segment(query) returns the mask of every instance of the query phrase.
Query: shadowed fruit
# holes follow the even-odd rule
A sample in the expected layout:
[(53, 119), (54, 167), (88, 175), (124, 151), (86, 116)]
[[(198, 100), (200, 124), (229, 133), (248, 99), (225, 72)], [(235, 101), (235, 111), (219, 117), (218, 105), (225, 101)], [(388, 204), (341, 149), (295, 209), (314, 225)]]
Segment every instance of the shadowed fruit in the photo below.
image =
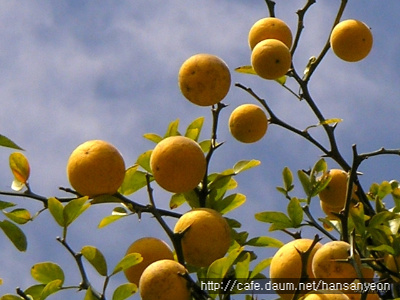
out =
[(325, 244), (316, 252), (312, 261), (312, 270), (315, 278), (320, 278), (324, 280), (329, 283), (350, 283), (358, 278), (356, 270), (350, 262), (346, 261), (350, 255), (350, 246), (347, 242), (341, 241), (332, 241)]
[(308, 295), (307, 293), (303, 299), (304, 300), (349, 300), (349, 297), (345, 294), (339, 291), (325, 290), (318, 290), (316, 291), (310, 292)]
[(189, 289), (187, 280), (182, 275), (188, 271), (180, 264), (173, 260), (158, 260), (147, 267), (144, 271), (139, 282), (139, 291), (142, 300), (191, 300), (191, 294)]
[(180, 193), (187, 192), (195, 188), (200, 182), (202, 180), (206, 170), (206, 160), (203, 151), (197, 142), (189, 138), (181, 136), (172, 136), (167, 138), (166, 138), (157, 144), (152, 153), (150, 160), (150, 165), (155, 181), (163, 188), (168, 191), (175, 193)]
[(234, 109), (230, 116), (229, 121), (229, 128), (231, 133), (234, 138), (241, 142), (246, 143), (253, 143), (259, 141), (265, 134), (267, 130), (268, 126), (268, 120), (266, 115), (262, 108), (256, 105), (252, 104), (243, 104)]
[[(345, 203), (347, 190), (348, 178), (348, 173), (342, 170), (338, 169), (330, 169), (324, 176), (330, 176), (331, 179), (327, 186), (319, 193), (319, 197), (321, 201), (325, 203), (327, 207), (332, 208), (343, 208)], [(352, 196), (355, 197), (355, 195)]]
[(283, 76), (287, 73), (291, 66), (291, 55), (288, 47), (282, 42), (278, 40), (274, 39), (268, 39), (260, 42), (255, 46), (252, 52), (251, 57), (251, 63), (255, 72), (261, 77), (270, 80), (277, 79)]
[(173, 260), (174, 256), (172, 251), (168, 245), (163, 241), (157, 238), (151, 237), (146, 237), (139, 239), (132, 243), (127, 250), (125, 254), (136, 253), (140, 253), (143, 259), (140, 263), (129, 268), (124, 271), (126, 277), (128, 281), (137, 285), (139, 284), (139, 280), (144, 270), (152, 263), (156, 261), (164, 259), (168, 259)]
[(195, 54), (184, 62), (179, 70), (178, 81), (181, 92), (190, 102), (200, 106), (210, 106), (218, 103), (225, 98), (230, 88), (231, 82), (231, 75), (228, 67), (224, 61), (215, 55), (207, 54)]
[(248, 40), (251, 51), (260, 41), (268, 39), (275, 39), (279, 40), (285, 44), (289, 49), (292, 44), (292, 34), (290, 29), (286, 23), (280, 19), (272, 17), (267, 17), (261, 19), (254, 23), (250, 30), (248, 36)]
[(193, 266), (202, 267), (208, 266), (217, 259), (218, 259), (224, 256), (229, 248), (232, 240), (230, 228), (227, 222), (220, 213), (212, 209), (206, 208), (196, 208), (182, 215), (176, 224), (174, 230), (175, 233), (184, 233), (181, 241), (184, 257), (187, 263)]
[(123, 158), (117, 149), (109, 143), (101, 140), (90, 140), (78, 146), (70, 155), (67, 165), (67, 175), (71, 185), (80, 195), (92, 197), (104, 194), (115, 194), (122, 183), (125, 175), (125, 164)]
[(361, 60), (365, 58), (370, 52), (372, 48), (373, 42), (373, 36), (370, 29), (366, 24), (362, 22), (357, 20), (349, 19), (350, 20), (345, 20), (337, 24), (332, 31), (330, 38), (330, 43), (333, 51), (337, 56), (343, 60), (350, 62), (356, 62)]
[[(309, 249), (313, 242), (311, 239), (296, 239), (282, 246), (275, 254), (272, 259), (270, 267), (270, 277), (273, 282), (288, 282), (293, 283), (296, 287), (300, 280), (302, 269), (302, 262), (300, 253), (297, 251), (305, 252)], [(309, 256), (306, 268), (308, 277), (311, 279), (315, 278), (312, 272), (311, 263), (314, 255), (322, 245), (321, 243), (316, 243)], [(286, 292), (281, 292), (281, 293), (277, 292), (283, 300), (291, 300), (294, 295)], [(294, 280), (287, 280), (292, 279)]]

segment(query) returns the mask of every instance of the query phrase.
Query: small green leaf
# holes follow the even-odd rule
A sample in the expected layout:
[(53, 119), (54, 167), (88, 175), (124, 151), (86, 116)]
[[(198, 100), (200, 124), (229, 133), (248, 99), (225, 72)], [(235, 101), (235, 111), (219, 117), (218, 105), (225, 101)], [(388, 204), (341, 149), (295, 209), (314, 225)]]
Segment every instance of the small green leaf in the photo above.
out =
[(169, 205), (170, 209), (175, 209), (177, 208), (186, 202), (186, 199), (184, 194), (180, 193), (178, 194), (173, 194), (171, 197)]
[(0, 300), (23, 300), (23, 298), (15, 295), (10, 294), (6, 294), (2, 296), (1, 296)]
[(10, 207), (14, 207), (16, 204), (10, 202), (2, 201), (0, 199), (0, 209), (2, 210)]
[(289, 191), (293, 189), (293, 175), (291, 171), (288, 167), (285, 167), (282, 172), (283, 181), (285, 190), (289, 192)]
[(103, 228), (120, 219), (126, 216), (127, 215), (111, 215), (104, 217), (100, 222), (97, 228)]
[(155, 143), (159, 143), (162, 139), (162, 137), (156, 134), (152, 133), (147, 133), (143, 135), (143, 137)]
[(298, 176), (301, 183), (304, 191), (305, 193), (308, 197), (311, 196), (312, 187), (309, 176), (303, 171), (301, 170), (298, 171)]
[(30, 221), (31, 221), (32, 218), (30, 213), (28, 210), (21, 208), (13, 210), (10, 212), (3, 211), (4, 214), (11, 220), (18, 224), (25, 224)]
[(215, 206), (214, 207), (215, 211), (216, 210), (222, 214), (224, 214), (235, 209), (245, 203), (247, 197), (243, 194), (232, 194), (219, 201), (217, 201)]
[(131, 253), (120, 259), (122, 260), (118, 262), (110, 276), (127, 269), (134, 265), (138, 264), (139, 263), (143, 260), (143, 257), (138, 253)]
[(244, 249), (243, 247), (239, 247), (234, 249), (233, 249), (229, 252), (227, 256), (216, 260), (210, 265), (207, 271), (207, 278), (213, 279), (219, 279), (224, 278), (227, 272), (240, 254)]
[(236, 72), (246, 74), (257, 75), (257, 74), (251, 65), (244, 65), (246, 66), (242, 66), (235, 68), (235, 70)]
[(152, 149), (150, 150), (148, 150), (138, 156), (138, 157), (135, 164), (138, 165), (148, 172), (151, 173), (152, 173), (152, 171), (150, 165), (150, 158), (153, 151)]
[(167, 137), (180, 135), (180, 134), (178, 130), (179, 124), (179, 119), (176, 119), (176, 120), (169, 123), (167, 130), (164, 136), (164, 138), (168, 138)]
[(51, 214), (60, 227), (64, 227), (65, 222), (64, 219), (64, 215), (63, 213), (64, 207), (60, 201), (55, 198), (49, 198), (48, 201), (48, 208)]
[(255, 167), (261, 164), (262, 163), (258, 160), (244, 160), (236, 163), (233, 168), (235, 174), (239, 174), (239, 173), (244, 171)]
[(57, 279), (46, 284), (40, 296), (40, 300), (44, 300), (45, 299), (49, 296), (57, 292), (61, 289), (63, 282), (63, 280)]
[(211, 146), (211, 140), (206, 140), (199, 142), (199, 144), (203, 152), (206, 153), (210, 150)]
[(280, 212), (273, 211), (270, 211), (266, 212), (255, 213), (255, 218), (259, 221), (269, 223), (271, 223), (270, 231), (283, 229), (290, 228), (293, 226), (292, 222), (284, 213)]
[(3, 220), (5, 221), (0, 221), (0, 227), (6, 235), (11, 241), (14, 245), (19, 251), (26, 251), (27, 247), (27, 240), (25, 235), (21, 229), (16, 225), (8, 220)]
[(251, 279), (255, 277), (259, 274), (266, 268), (271, 264), (271, 262), (272, 258), (267, 258), (258, 263), (254, 268), (251, 273), (249, 277), (249, 279)]
[(287, 76), (285, 75), (281, 77), (280, 77), (274, 80), (277, 82), (282, 85), (285, 85), (287, 78)]
[(251, 256), (249, 252), (247, 252), (244, 254), (244, 258), (240, 261), (237, 262), (235, 270), (235, 277), (238, 279), (247, 279), (249, 275), (250, 261)]
[(136, 284), (132, 283), (126, 283), (117, 287), (114, 292), (112, 298), (112, 300), (123, 300), (128, 298), (137, 292), (138, 288), (137, 288)]
[(261, 237), (257, 237), (253, 238), (246, 242), (246, 245), (260, 247), (274, 247), (278, 248), (282, 246), (284, 243), (274, 238), (267, 236), (259, 236)]
[(33, 299), (40, 299), (40, 296), (43, 290), (46, 285), (44, 284), (38, 284), (31, 286), (27, 288), (24, 292), (26, 295), (30, 295)]
[(11, 148), (19, 150), (24, 150), (16, 144), (11, 140), (3, 135), (0, 134), (0, 146)]
[(185, 135), (187, 137), (193, 140), (198, 141), (198, 139), (200, 135), (204, 121), (205, 118), (204, 117), (200, 117), (196, 119), (195, 119), (187, 128)]
[(68, 226), (78, 218), (90, 205), (91, 204), (87, 202), (88, 198), (87, 196), (79, 198), (78, 198), (71, 201), (66, 204), (63, 211), (64, 221), (64, 226)]
[(371, 251), (385, 252), (393, 255), (397, 255), (396, 254), (394, 250), (391, 246), (387, 245), (380, 245), (378, 246), (367, 246), (367, 249)]
[(39, 282), (45, 284), (47, 284), (51, 282), (56, 280), (60, 280), (61, 282), (61, 286), (64, 281), (64, 273), (60, 266), (52, 262), (41, 262), (43, 263), (38, 263), (34, 265), (31, 269), (31, 274), (34, 279)]
[(382, 199), (392, 192), (392, 188), (391, 184), (387, 181), (383, 181), (379, 186), (378, 192), (378, 196), (381, 200)]
[(94, 295), (94, 294), (91, 287), (89, 285), (89, 287), (86, 292), (85, 295), (84, 300), (98, 300), (99, 298)]
[(288, 215), (292, 222), (293, 226), (295, 228), (300, 226), (303, 220), (303, 210), (300, 204), (300, 201), (295, 197), (293, 197), (289, 202), (287, 209)]
[(138, 170), (139, 165), (135, 165), (135, 166), (128, 168), (126, 171), (124, 180), (119, 190), (120, 193), (127, 196), (134, 193), (147, 185), (147, 173), (142, 171)]
[(81, 250), (82, 255), (83, 255), (96, 270), (99, 274), (103, 276), (107, 276), (107, 264), (104, 256), (96, 247), (90, 246), (84, 246)]
[(22, 184), (26, 184), (30, 175), (30, 166), (27, 158), (22, 153), (18, 152), (13, 152), (9, 157), (9, 165), (12, 172), (16, 181), (21, 183)]
[(93, 197), (90, 201), (90, 204), (94, 204), (109, 203), (121, 203), (121, 200), (117, 198), (118, 197), (112, 195), (108, 195), (104, 194), (105, 195), (101, 195)]

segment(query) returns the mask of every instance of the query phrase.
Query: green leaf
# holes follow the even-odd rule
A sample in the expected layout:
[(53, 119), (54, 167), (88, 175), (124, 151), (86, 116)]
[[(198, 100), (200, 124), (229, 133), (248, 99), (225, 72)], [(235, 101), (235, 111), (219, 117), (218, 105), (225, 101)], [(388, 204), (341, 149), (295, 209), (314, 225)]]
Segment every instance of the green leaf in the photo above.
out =
[(206, 140), (199, 142), (199, 144), (203, 152), (206, 153), (210, 150), (211, 146), (211, 140)]
[(82, 255), (83, 255), (96, 270), (99, 274), (103, 276), (107, 276), (107, 264), (104, 256), (96, 247), (90, 246), (84, 246), (81, 250)]
[(184, 194), (182, 193), (178, 193), (180, 194), (173, 194), (171, 197), (169, 205), (170, 209), (175, 209), (177, 208), (186, 202), (186, 199)]
[(49, 198), (48, 201), (48, 208), (51, 214), (60, 227), (64, 227), (65, 222), (64, 219), (64, 215), (63, 213), (64, 207), (60, 201), (55, 198)]
[(117, 287), (114, 292), (112, 298), (112, 300), (123, 300), (128, 298), (137, 292), (138, 288), (137, 288), (136, 284), (132, 283), (126, 283)]
[(10, 294), (6, 294), (2, 296), (1, 296), (0, 300), (23, 300), (23, 298), (15, 295)]
[(94, 294), (91, 287), (89, 285), (89, 287), (86, 292), (85, 295), (84, 300), (98, 300), (98, 296), (97, 298), (95, 294), (94, 296)]
[(103, 228), (120, 219), (126, 216), (127, 215), (111, 215), (104, 217), (100, 222), (97, 228)]
[(244, 171), (255, 167), (259, 165), (260, 165), (261, 162), (258, 160), (244, 160), (236, 163), (233, 168), (235, 174), (239, 174), (239, 173)]
[(4, 214), (11, 220), (18, 224), (25, 224), (30, 221), (32, 220), (32, 218), (30, 213), (28, 210), (21, 208), (13, 210), (10, 212), (3, 211)]
[(298, 176), (301, 183), (304, 191), (307, 196), (310, 197), (311, 195), (312, 187), (309, 176), (303, 171), (301, 170), (298, 171)]
[(102, 194), (104, 195), (101, 195), (93, 197), (94, 198), (90, 200), (90, 204), (94, 204), (109, 203), (121, 203), (121, 200), (116, 197), (117, 196)]
[(377, 194), (380, 199), (382, 199), (392, 192), (392, 188), (391, 184), (387, 181), (383, 181), (379, 186), (378, 193), (379, 194)]
[(235, 270), (235, 275), (237, 279), (247, 279), (249, 275), (250, 261), (251, 256), (249, 252), (244, 253), (244, 257), (241, 261), (237, 262)]
[(235, 209), (245, 203), (247, 197), (243, 194), (238, 194), (240, 193), (236, 194), (233, 194), (228, 196), (221, 200), (216, 202), (216, 204), (214, 207), (215, 211), (216, 210), (222, 214), (224, 214)]
[(293, 175), (291, 171), (288, 167), (285, 167), (282, 172), (283, 181), (285, 190), (288, 192), (293, 189)]
[(24, 292), (26, 295), (30, 295), (33, 299), (40, 299), (40, 296), (42, 292), (46, 285), (44, 284), (38, 284), (31, 286), (27, 288)]
[(63, 282), (63, 280), (57, 279), (46, 284), (40, 296), (40, 300), (44, 300), (45, 299), (49, 296), (57, 292), (61, 289)]
[(10, 202), (2, 201), (0, 199), (0, 209), (2, 210), (10, 207), (14, 207), (16, 204)]
[(311, 125), (307, 127), (304, 131), (308, 131), (309, 129), (314, 128), (320, 126), (332, 124), (336, 124), (342, 122), (343, 120), (344, 119), (336, 118), (330, 118), (332, 119), (327, 119), (315, 125)]
[(45, 284), (47, 284), (51, 282), (56, 280), (60, 280), (61, 282), (61, 286), (64, 281), (64, 273), (60, 266), (52, 262), (41, 262), (43, 263), (38, 263), (34, 265), (31, 269), (31, 274), (34, 279), (39, 282)]
[(179, 124), (179, 119), (176, 119), (176, 120), (169, 123), (167, 130), (164, 136), (164, 138), (168, 138), (167, 137), (180, 135), (180, 134), (178, 130)]
[(280, 77), (274, 80), (277, 82), (282, 85), (285, 85), (287, 78), (287, 76), (285, 75), (281, 77)]
[(283, 246), (284, 243), (274, 238), (267, 236), (259, 236), (261, 237), (257, 237), (253, 238), (246, 242), (246, 245), (260, 247), (274, 247), (278, 248), (282, 246)]
[(193, 140), (198, 141), (198, 139), (200, 135), (204, 121), (205, 118), (204, 117), (200, 117), (196, 119), (195, 119), (187, 128), (185, 135), (187, 137)]
[(300, 226), (303, 220), (303, 210), (300, 204), (300, 202), (297, 197), (292, 197), (287, 207), (287, 209), (288, 215), (292, 222), (293, 226), (295, 228)]
[(138, 156), (138, 157), (135, 164), (138, 165), (148, 172), (151, 173), (152, 173), (152, 171), (150, 165), (150, 160), (153, 150), (151, 149), (152, 150), (148, 150)]
[[(13, 152), (9, 157), (9, 165), (12, 172), (14, 176), (16, 185), (18, 186), (25, 185), (29, 178), (30, 174), (30, 166), (27, 158), (22, 153), (18, 152)], [(21, 189), (16, 189), (19, 190)]]
[(21, 229), (18, 226), (11, 222), (7, 220), (2, 220), (4, 221), (0, 221), (0, 227), (6, 235), (11, 241), (14, 245), (19, 251), (26, 251), (27, 247), (27, 240), (25, 235)]
[(156, 134), (152, 133), (147, 133), (143, 135), (143, 137), (157, 144), (158, 143), (163, 139), (162, 137)]
[(138, 264), (139, 263), (143, 260), (143, 257), (138, 253), (130, 253), (124, 257), (118, 262), (110, 276), (127, 269), (134, 265)]
[(124, 180), (120, 188), (119, 187), (119, 192), (123, 195), (130, 195), (144, 187), (147, 186), (147, 173), (142, 171), (138, 170), (139, 165), (135, 165), (135, 166), (128, 168), (126, 171)]
[(271, 264), (271, 262), (272, 258), (268, 258), (259, 262), (254, 268), (251, 273), (249, 277), (249, 279), (251, 279), (255, 277), (259, 274), (266, 268)]
[(3, 135), (0, 134), (0, 146), (5, 147), (11, 148), (19, 150), (24, 150), (16, 144), (11, 140)]
[(246, 66), (241, 66), (234, 69), (236, 72), (246, 74), (257, 75), (257, 74), (251, 65), (244, 65)]
[(396, 254), (394, 250), (391, 246), (387, 245), (380, 245), (378, 246), (367, 246), (367, 249), (371, 251), (385, 252), (393, 255), (397, 255)]
[(239, 247), (234, 249), (233, 249), (229, 252), (227, 256), (216, 260), (210, 265), (207, 271), (207, 278), (214, 279), (219, 279), (224, 278), (227, 272), (240, 254), (244, 249), (243, 247)]
[(87, 202), (88, 198), (87, 196), (79, 198), (78, 198), (71, 201), (66, 204), (63, 211), (64, 221), (64, 226), (68, 226), (76, 220), (90, 205), (91, 204)]
[(284, 213), (280, 212), (273, 211), (270, 211), (266, 212), (255, 213), (255, 218), (259, 221), (269, 223), (271, 223), (270, 231), (283, 229), (290, 228), (293, 226), (291, 221)]

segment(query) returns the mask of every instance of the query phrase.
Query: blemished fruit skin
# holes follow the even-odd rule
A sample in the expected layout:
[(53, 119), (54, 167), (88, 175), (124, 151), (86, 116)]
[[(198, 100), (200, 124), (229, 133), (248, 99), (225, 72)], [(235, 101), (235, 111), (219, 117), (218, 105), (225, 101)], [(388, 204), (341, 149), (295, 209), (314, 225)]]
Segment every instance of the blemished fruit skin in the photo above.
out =
[(227, 222), (220, 213), (212, 209), (206, 208), (196, 208), (182, 215), (178, 220), (174, 228), (174, 233), (184, 233), (181, 241), (184, 258), (189, 265), (200, 267), (206, 267), (216, 260), (223, 257), (229, 248), (232, 240), (230, 227)]
[(80, 195), (92, 197), (105, 194), (115, 194), (123, 182), (125, 175), (125, 165), (123, 157), (117, 149), (111, 144), (102, 140), (90, 140), (78, 146), (70, 155), (67, 165), (67, 176), (71, 185)]
[(140, 253), (143, 259), (140, 263), (129, 268), (123, 271), (128, 281), (137, 285), (139, 284), (139, 280), (144, 270), (152, 263), (156, 261), (164, 259), (174, 260), (174, 255), (170, 247), (164, 241), (157, 238), (151, 237), (145, 237), (137, 240), (130, 245), (127, 250), (125, 254), (136, 253)]
[(350, 262), (338, 261), (348, 259), (350, 255), (350, 246), (347, 242), (341, 241), (332, 241), (325, 244), (316, 252), (312, 261), (312, 270), (315, 278), (320, 278), (329, 283), (350, 283), (358, 277), (357, 272), (353, 266)]
[(164, 139), (157, 144), (152, 153), (150, 159), (150, 166), (155, 180), (161, 187), (170, 192), (177, 193), (187, 192), (194, 189), (204, 177), (206, 170), (206, 158), (201, 148), (198, 143), (191, 139), (183, 136), (172, 136)]
[(318, 290), (309, 293), (304, 296), (303, 300), (350, 300), (348, 296), (342, 292), (335, 290), (337, 291), (325, 290)]
[(142, 300), (191, 300), (191, 293), (188, 287), (188, 281), (182, 275), (186, 273), (187, 271), (184, 266), (173, 260), (158, 260), (147, 267), (144, 271), (139, 282), (139, 291)]
[(290, 29), (286, 23), (282, 20), (278, 18), (272, 17), (267, 17), (261, 19), (254, 23), (249, 32), (248, 37), (248, 41), (250, 49), (253, 50), (254, 48), (260, 41), (268, 39), (275, 39), (279, 40), (285, 44), (289, 49), (292, 44), (292, 33)]
[(189, 58), (181, 65), (178, 76), (178, 82), (180, 90), (186, 99), (195, 104), (201, 106), (209, 106), (217, 104), (225, 98), (229, 91), (231, 84), (231, 74), (227, 65), (221, 58), (211, 54), (200, 53), (192, 56)]
[(263, 137), (267, 131), (268, 125), (268, 119), (263, 109), (257, 105), (251, 104), (243, 104), (234, 109), (231, 114), (228, 122), (230, 132), (235, 139), (243, 143), (253, 143), (258, 141), (263, 138)]
[[(289, 281), (296, 286), (300, 280), (302, 268), (301, 256), (297, 250), (305, 252), (309, 249), (313, 242), (311, 239), (296, 239), (284, 245), (276, 252), (271, 261), (270, 268), (270, 277), (273, 282), (280, 282), (280, 280), (287, 283), (289, 278), (294, 280)], [(312, 271), (312, 260), (316, 252), (322, 247), (322, 243), (316, 243), (309, 256), (307, 263), (307, 274), (311, 281), (314, 277)], [(280, 293), (278, 292), (282, 300), (291, 300), (294, 295), (286, 292)]]
[(260, 77), (268, 80), (272, 80), (277, 79), (285, 75), (289, 70), (291, 66), (291, 55), (288, 47), (282, 42), (278, 40), (274, 39), (268, 39), (260, 42), (255, 46), (252, 52), (251, 57), (251, 63), (254, 70)]
[(365, 58), (370, 52), (372, 48), (373, 44), (373, 36), (371, 31), (368, 26), (364, 23), (357, 20), (350, 19), (342, 21), (335, 26), (331, 33), (330, 40), (331, 47), (336, 56), (345, 61), (350, 62), (356, 62), (361, 60)]

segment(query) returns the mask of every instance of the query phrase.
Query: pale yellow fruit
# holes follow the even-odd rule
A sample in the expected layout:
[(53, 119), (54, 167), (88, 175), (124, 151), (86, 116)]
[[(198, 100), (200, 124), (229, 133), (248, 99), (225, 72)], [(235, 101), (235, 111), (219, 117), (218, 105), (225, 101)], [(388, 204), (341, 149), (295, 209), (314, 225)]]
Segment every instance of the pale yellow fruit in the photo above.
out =
[[(269, 274), (272, 282), (288, 282), (291, 278), (290, 282), (297, 286), (300, 280), (302, 269), (302, 262), (300, 253), (297, 251), (306, 252), (311, 246), (314, 240), (308, 239), (296, 239), (284, 245), (276, 252), (271, 261)], [(308, 282), (314, 278), (312, 271), (311, 264), (313, 258), (318, 249), (322, 247), (322, 243), (317, 243), (312, 250), (308, 259), (306, 268), (309, 279)], [(293, 294), (277, 291), (282, 300), (289, 300), (292, 298)]]
[(260, 42), (255, 46), (252, 52), (251, 57), (251, 63), (255, 72), (262, 78), (271, 80), (280, 78), (286, 74), (289, 70), (291, 66), (291, 55), (288, 47), (282, 42), (278, 40), (274, 39), (268, 39)]
[(346, 61), (350, 62), (354, 62), (359, 61), (365, 58), (370, 52), (372, 48), (373, 42), (373, 36), (370, 29), (366, 24), (362, 22), (357, 20), (349, 19), (341, 22), (336, 25), (333, 30), (330, 37), (330, 42), (333, 52), (340, 58)]
[(151, 237), (146, 237), (139, 239), (132, 243), (127, 250), (125, 254), (136, 253), (140, 253), (143, 259), (140, 263), (129, 268), (123, 271), (128, 281), (137, 285), (139, 284), (139, 280), (144, 270), (152, 263), (156, 261), (164, 259), (168, 259), (173, 260), (174, 256), (172, 251), (168, 245), (163, 241), (157, 238)]
[(182, 275), (188, 272), (180, 263), (173, 260), (158, 260), (147, 267), (142, 274), (139, 283), (139, 291), (142, 300), (187, 300), (191, 299), (191, 293), (188, 286), (188, 281)]
[(312, 269), (313, 273), (316, 278), (320, 278), (324, 280), (329, 283), (350, 283), (358, 277), (357, 272), (351, 263), (346, 261), (350, 255), (350, 246), (347, 242), (341, 241), (332, 241), (323, 245), (315, 254), (312, 261)]
[(248, 40), (251, 51), (260, 41), (268, 39), (275, 39), (279, 40), (285, 44), (289, 49), (292, 44), (292, 33), (288, 25), (282, 20), (278, 18), (272, 17), (267, 17), (261, 19), (254, 23), (249, 32), (248, 36)]
[(230, 228), (227, 222), (220, 213), (212, 209), (206, 208), (196, 208), (182, 215), (177, 222), (174, 229), (174, 233), (184, 233), (181, 242), (184, 257), (187, 263), (193, 266), (202, 267), (208, 266), (217, 259), (222, 258), (226, 253), (232, 241)]
[(115, 194), (123, 182), (125, 175), (125, 164), (122, 156), (118, 150), (111, 144), (102, 140), (90, 140), (78, 146), (70, 155), (67, 165), (67, 175), (71, 185), (80, 195), (92, 197), (104, 194)]
[(234, 138), (241, 142), (246, 143), (253, 143), (258, 141), (264, 136), (267, 131), (268, 125), (268, 120), (266, 115), (264, 111), (261, 107), (253, 104), (243, 104), (234, 109), (231, 114), (229, 120), (229, 126), (230, 132)]
[(200, 106), (210, 106), (218, 103), (226, 97), (231, 85), (231, 75), (227, 64), (220, 58), (214, 55), (208, 54), (196, 54), (185, 61), (182, 65), (179, 71), (178, 81), (181, 92), (190, 102)]
[(323, 290), (317, 290), (306, 294), (303, 300), (349, 300), (348, 296), (342, 292), (335, 290), (337, 291)]
[(204, 177), (206, 169), (206, 159), (202, 150), (198, 143), (189, 138), (181, 136), (172, 136), (164, 139), (156, 145), (151, 155), (150, 162), (151, 169), (155, 180), (161, 187), (168, 191), (175, 193), (180, 193), (187, 192), (194, 189)]

